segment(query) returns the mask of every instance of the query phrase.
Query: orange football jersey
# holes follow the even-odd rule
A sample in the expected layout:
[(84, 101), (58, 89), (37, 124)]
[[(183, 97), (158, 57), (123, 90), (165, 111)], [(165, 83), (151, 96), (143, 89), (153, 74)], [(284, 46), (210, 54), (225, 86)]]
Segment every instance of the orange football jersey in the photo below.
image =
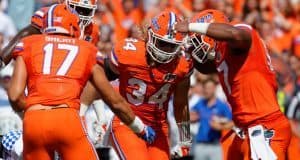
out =
[[(35, 12), (31, 19), (31, 25), (32, 25), (37, 28), (40, 29), (44, 28), (44, 25), (47, 25), (45, 18), (47, 17), (46, 14), (47, 14), (50, 7), (44, 7)], [(98, 25), (94, 23), (90, 23), (86, 28), (85, 26), (85, 31), (84, 40), (85, 40), (92, 43), (92, 44), (97, 45), (98, 42), (100, 37), (99, 36), (100, 33)], [(66, 5), (64, 4), (57, 4), (60, 5)]]
[(248, 54), (234, 54), (230, 52), (226, 42), (219, 44), (218, 49), (217, 47), (216, 62), (217, 68), (222, 87), (226, 94), (228, 100), (231, 105), (233, 113), (234, 121), (238, 126), (246, 126), (258, 119), (276, 112), (279, 111), (279, 107), (276, 96), (277, 85), (274, 72), (271, 64), (271, 60), (265, 45), (256, 31), (249, 26), (244, 24), (237, 24), (236, 27), (241, 27), (248, 30), (251, 32), (252, 38), (252, 44)]
[(35, 104), (50, 105), (66, 104), (79, 110), (80, 102), (80, 97), (82, 90), (86, 83), (91, 73), (92, 68), (96, 63), (97, 48), (93, 45), (85, 41), (64, 36), (44, 35), (34, 35), (24, 38), (21, 42), (17, 44), (13, 53), (13, 57), (22, 56), (26, 65), (28, 76), (27, 82), (28, 94), (26, 98), (26, 108), (27, 108)]
[(146, 51), (146, 42), (135, 39), (126, 39), (116, 44), (111, 54), (110, 58), (111, 62), (115, 65), (119, 72), (119, 90), (121, 95), (126, 98), (129, 103), (132, 104), (132, 108), (137, 115), (147, 124), (154, 126), (161, 126), (161, 123), (166, 121), (166, 114), (170, 97), (173, 92), (176, 85), (178, 83), (191, 74), (192, 68), (192, 63), (184, 57), (179, 58), (176, 62), (172, 62), (168, 64), (164, 64), (156, 67), (151, 67), (147, 64)]

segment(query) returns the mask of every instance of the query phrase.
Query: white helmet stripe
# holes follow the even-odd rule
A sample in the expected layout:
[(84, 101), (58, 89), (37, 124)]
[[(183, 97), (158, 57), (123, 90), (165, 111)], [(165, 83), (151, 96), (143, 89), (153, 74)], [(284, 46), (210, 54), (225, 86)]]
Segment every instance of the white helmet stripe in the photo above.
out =
[(53, 5), (52, 5), (49, 10), (48, 13), (47, 23), (47, 27), (52, 27), (53, 25), (53, 14), (54, 10), (57, 5), (57, 4)]
[(171, 26), (175, 23), (176, 19), (176, 16), (174, 12), (170, 12), (170, 16), (171, 24), (170, 22)]
[(174, 12), (170, 12), (170, 16), (168, 30), (168, 34), (170, 35), (172, 31), (172, 28), (176, 21), (176, 16)]

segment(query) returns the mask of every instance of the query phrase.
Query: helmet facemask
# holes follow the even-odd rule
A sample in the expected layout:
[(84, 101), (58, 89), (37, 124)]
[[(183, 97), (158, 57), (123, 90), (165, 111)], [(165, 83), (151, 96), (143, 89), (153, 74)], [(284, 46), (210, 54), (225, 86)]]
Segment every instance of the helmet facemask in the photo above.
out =
[(205, 37), (202, 35), (196, 36), (198, 35), (193, 35), (189, 37), (191, 38), (190, 39), (188, 43), (191, 44), (188, 46), (193, 47), (192, 52), (192, 54), (191, 54), (196, 61), (203, 64), (204, 63), (208, 60), (210, 59), (211, 60), (215, 58), (215, 51), (216, 43), (214, 40), (212, 44), (207, 43), (204, 39)]
[(79, 25), (81, 29), (81, 34), (80, 38), (83, 38), (85, 29), (93, 20), (94, 15), (98, 5), (86, 4), (80, 1), (78, 2), (71, 0), (66, 0), (67, 5), (71, 11), (73, 13), (77, 14), (80, 20)]
[(159, 35), (154, 33), (152, 29), (150, 29), (148, 30), (148, 34), (147, 51), (148, 53), (154, 61), (155, 61), (162, 64), (171, 62), (176, 56), (178, 56), (180, 50), (183, 43), (182, 41), (177, 41), (168, 37), (162, 37)]

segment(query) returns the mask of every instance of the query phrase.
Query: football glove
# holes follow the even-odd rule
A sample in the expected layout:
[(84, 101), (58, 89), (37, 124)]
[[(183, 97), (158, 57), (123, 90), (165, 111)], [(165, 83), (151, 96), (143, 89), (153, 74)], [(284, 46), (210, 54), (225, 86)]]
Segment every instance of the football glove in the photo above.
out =
[(156, 135), (155, 131), (149, 126), (146, 126), (139, 117), (136, 116), (134, 120), (129, 126), (137, 135), (147, 142), (151, 144), (152, 143), (154, 142)]
[(154, 130), (149, 126), (145, 126), (144, 130), (140, 133), (138, 133), (138, 136), (142, 138), (144, 140), (150, 144), (152, 144), (154, 142), (156, 135)]

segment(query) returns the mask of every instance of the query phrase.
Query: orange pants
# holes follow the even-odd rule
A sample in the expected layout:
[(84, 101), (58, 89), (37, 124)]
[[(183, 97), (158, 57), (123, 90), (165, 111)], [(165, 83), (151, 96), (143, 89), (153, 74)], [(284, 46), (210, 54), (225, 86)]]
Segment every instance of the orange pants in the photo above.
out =
[[(273, 136), (270, 141), (270, 145), (273, 150), (277, 156), (279, 160), (285, 160), (289, 143), (290, 143), (291, 135), (291, 129), (288, 121), (283, 115), (282, 117), (278, 117), (277, 119), (261, 125), (267, 128), (266, 129), (275, 131)], [(247, 135), (245, 139), (242, 139), (237, 136), (236, 135), (229, 149), (227, 156), (227, 160), (249, 160), (251, 159), (250, 142), (248, 137)]]
[(289, 146), (288, 149), (288, 160), (298, 160), (300, 156), (300, 138), (299, 138), (294, 135), (292, 135), (291, 141)]
[[(230, 137), (228, 137), (223, 141), (221, 143), (223, 158), (224, 159), (226, 159), (227, 155), (228, 157), (228, 152), (229, 148), (231, 145), (235, 136), (234, 134), (231, 134)], [(230, 133), (230, 130), (228, 131), (229, 130), (226, 130), (222, 131), (222, 136), (228, 135), (227, 134), (229, 131)]]
[(23, 137), (24, 145), (23, 160), (49, 160), (53, 159), (54, 151), (58, 152), (61, 158), (65, 160), (94, 160), (98, 159), (96, 152), (93, 146), (90, 142), (84, 129), (80, 119), (78, 111), (74, 109), (70, 108), (59, 108), (61, 109), (41, 110), (34, 110), (26, 111), (25, 114), (23, 124)]
[(112, 122), (111, 129), (110, 131), (111, 137), (110, 137), (113, 143), (113, 145), (119, 156), (121, 160), (170, 160), (169, 152), (168, 131), (168, 127), (166, 123), (162, 128), (158, 129), (153, 128), (156, 132), (156, 138), (153, 144), (148, 144), (142, 139), (137, 136), (132, 130), (122, 123), (121, 123), (119, 119), (115, 118)]

